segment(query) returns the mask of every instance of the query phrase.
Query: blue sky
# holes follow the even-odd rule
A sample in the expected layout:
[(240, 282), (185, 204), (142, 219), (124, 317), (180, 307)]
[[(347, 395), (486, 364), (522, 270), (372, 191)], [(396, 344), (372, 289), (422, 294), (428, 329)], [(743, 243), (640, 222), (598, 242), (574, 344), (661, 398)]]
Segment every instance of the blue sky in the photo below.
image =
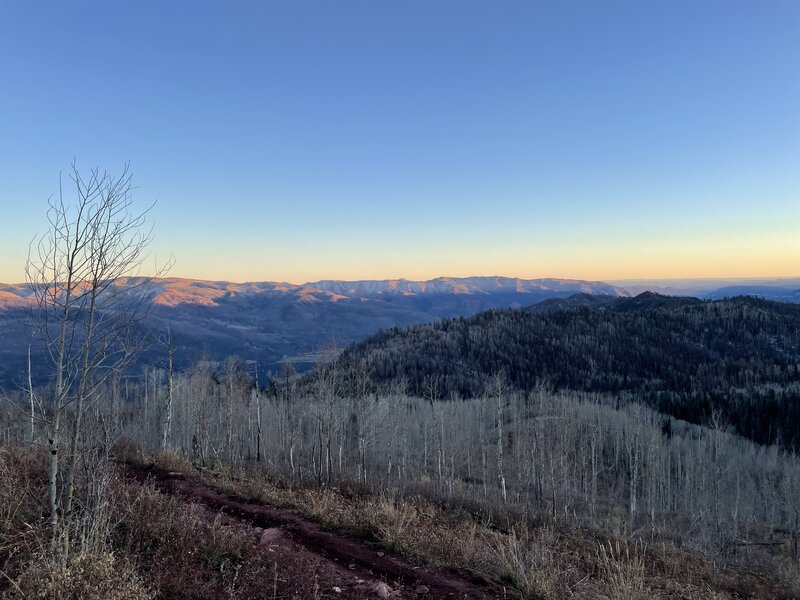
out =
[(239, 280), (310, 280), (488, 274), (587, 278), (775, 276), (800, 274), (800, 2), (793, 0), (502, 2), (446, 1), (362, 2), (0, 2), (0, 281), (22, 281), (27, 242), (44, 224), (45, 202), (74, 156), (84, 169), (97, 165), (116, 172), (129, 160), (143, 205), (156, 198), (157, 256), (175, 255), (174, 276)]

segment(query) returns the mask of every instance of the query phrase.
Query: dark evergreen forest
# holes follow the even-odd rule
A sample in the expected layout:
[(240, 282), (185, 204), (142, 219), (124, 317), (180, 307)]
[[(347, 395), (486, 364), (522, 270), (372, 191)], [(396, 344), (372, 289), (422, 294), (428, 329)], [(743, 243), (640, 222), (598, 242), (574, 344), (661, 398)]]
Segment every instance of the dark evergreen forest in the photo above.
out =
[(413, 394), (468, 398), (482, 395), (493, 376), (502, 372), (511, 386), (526, 391), (539, 385), (612, 395), (618, 402), (640, 402), (668, 415), (694, 423), (728, 427), (757, 442), (800, 449), (800, 306), (747, 297), (712, 301), (662, 296), (648, 292), (633, 298), (617, 299), (579, 296), (519, 310), (492, 310), (470, 317), (445, 320), (434, 324), (387, 330), (347, 349), (341, 357), (342, 362), (361, 365), (379, 385), (404, 383)]

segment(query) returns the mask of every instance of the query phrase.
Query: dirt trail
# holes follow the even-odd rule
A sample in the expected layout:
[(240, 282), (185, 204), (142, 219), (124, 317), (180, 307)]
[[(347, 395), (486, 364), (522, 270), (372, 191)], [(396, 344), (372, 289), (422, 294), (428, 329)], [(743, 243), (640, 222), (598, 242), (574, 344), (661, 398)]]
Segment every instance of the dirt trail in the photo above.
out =
[(324, 529), (317, 523), (293, 511), (250, 502), (223, 494), (205, 485), (200, 481), (178, 473), (164, 471), (156, 468), (126, 465), (124, 469), (132, 477), (141, 482), (151, 480), (159, 490), (223, 514), (240, 525), (253, 530), (260, 545), (269, 551), (297, 558), (312, 559), (318, 567), (315, 573), (325, 597), (362, 599), (369, 598), (475, 600), (501, 599), (509, 597), (497, 583), (467, 571), (439, 569), (416, 564), (371, 546), (367, 543)]

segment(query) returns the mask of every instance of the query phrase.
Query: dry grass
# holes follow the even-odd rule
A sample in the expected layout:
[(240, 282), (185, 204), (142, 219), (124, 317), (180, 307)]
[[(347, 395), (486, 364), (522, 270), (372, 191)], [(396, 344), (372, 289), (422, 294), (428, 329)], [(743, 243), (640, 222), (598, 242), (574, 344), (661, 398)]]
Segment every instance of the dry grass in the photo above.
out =
[(149, 600), (155, 597), (154, 592), (146, 586), (135, 569), (125, 561), (120, 561), (111, 553), (76, 554), (66, 565), (46, 554), (34, 558), (5, 597), (19, 597), (31, 600)]
[(638, 541), (631, 544), (626, 540), (621, 541), (618, 539), (600, 544), (598, 548), (597, 562), (602, 574), (602, 578), (606, 581), (610, 597), (614, 600), (644, 600), (647, 592), (645, 581), (645, 550), (643, 545)]
[[(164, 450), (157, 453), (152, 459), (154, 464), (161, 469), (170, 472), (178, 472), (193, 473), (195, 469), (190, 461), (173, 450)], [(138, 462), (136, 461), (125, 461), (128, 462)], [(130, 454), (129, 450), (126, 454)]]
[[(266, 559), (256, 545), (252, 532), (227, 526), (201, 508), (162, 494), (150, 486), (140, 486), (115, 476), (105, 477), (99, 489), (96, 481), (81, 487), (80, 494), (103, 492), (102, 529), (107, 532), (106, 538), (87, 545), (84, 538), (74, 549), (68, 560), (52, 549), (46, 515), (46, 457), (23, 450), (0, 447), (0, 598), (34, 600), (146, 600), (154, 598), (177, 598), (197, 600), (279, 598), (288, 600), (314, 598), (313, 579), (306, 576), (315, 570), (314, 564), (298, 564), (273, 556)], [(184, 468), (187, 464), (175, 455), (164, 454), (159, 460), (173, 469)], [(81, 521), (97, 520), (95, 512), (80, 515)], [(79, 500), (83, 508), (92, 503), (82, 496)]]
[(257, 545), (252, 531), (231, 526), (201, 507), (161, 493), (152, 486), (123, 482), (116, 489), (115, 505), (119, 524), (115, 532), (114, 546), (133, 561), (158, 593), (158, 597), (203, 599), (234, 598), (242, 600), (272, 598), (313, 598), (312, 582), (306, 577), (314, 572), (314, 565), (294, 563), (274, 554), (266, 557)]
[[(0, 598), (12, 598), (66, 600), (145, 600), (153, 597), (152, 591), (147, 587), (129, 562), (118, 558), (104, 541), (81, 536), (68, 559), (52, 549), (50, 532), (46, 518), (46, 458), (43, 453), (4, 447), (0, 449), (0, 579)], [(84, 527), (90, 521), (104, 530), (108, 528), (107, 511), (92, 498), (83, 497), (83, 510), (76, 513), (77, 532), (89, 531)], [(96, 479), (92, 486), (81, 486), (81, 492), (96, 493), (100, 491)], [(96, 510), (100, 506), (104, 511), (101, 517)], [(103, 487), (111, 480), (103, 479)]]
[(508, 535), (496, 533), (491, 536), (484, 536), (482, 542), (486, 544), (488, 568), (498, 577), (509, 582), (526, 598), (563, 598), (568, 596), (570, 591), (567, 584), (575, 575), (563, 571), (561, 566), (557, 567), (557, 558), (552, 551), (553, 543), (553, 532), (549, 528), (534, 532), (527, 532), (522, 537), (516, 530), (512, 530)]
[(236, 470), (205, 478), (206, 482), (231, 495), (300, 511), (326, 526), (381, 543), (385, 548), (434, 565), (463, 568), (485, 574), (505, 583), (523, 599), (554, 600), (562, 598), (624, 600), (652, 599), (715, 600), (742, 598), (796, 598), (796, 590), (766, 573), (739, 568), (722, 568), (702, 553), (679, 548), (666, 541), (647, 546), (640, 539), (604, 536), (595, 532), (544, 525), (534, 528), (509, 516), (502, 531), (465, 513), (447, 510), (419, 496), (407, 497), (388, 493), (370, 494), (362, 490), (335, 487), (322, 490), (309, 486), (289, 486), (281, 481), (271, 481), (259, 472)]
[(0, 568), (4, 556), (20, 543), (20, 536), (27, 538), (40, 526), (44, 513), (44, 479), (46, 468), (44, 457), (40, 454), (32, 453), (13, 448), (0, 447)]
[(13, 448), (2, 447), (0, 451), (0, 572), (0, 597), (9, 598), (68, 600), (124, 600), (142, 600), (152, 598), (152, 593), (127, 561), (118, 559), (110, 550), (93, 544), (82, 551), (76, 551), (66, 562), (61, 554), (52, 550), (50, 542), (51, 535), (46, 522), (45, 501), (46, 460), (44, 454)]

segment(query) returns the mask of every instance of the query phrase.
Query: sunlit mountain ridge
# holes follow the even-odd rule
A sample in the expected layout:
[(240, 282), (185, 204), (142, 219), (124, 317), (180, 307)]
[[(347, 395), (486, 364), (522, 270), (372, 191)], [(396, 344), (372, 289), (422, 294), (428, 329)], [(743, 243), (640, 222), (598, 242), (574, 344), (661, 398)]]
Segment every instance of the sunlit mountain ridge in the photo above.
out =
[[(203, 306), (216, 306), (224, 301), (236, 298), (260, 295), (267, 297), (290, 296), (301, 302), (308, 302), (374, 299), (393, 296), (416, 296), (442, 294), (489, 295), (501, 293), (522, 294), (563, 293), (586, 293), (625, 296), (631, 294), (624, 288), (600, 282), (566, 279), (528, 279), (501, 277), (441, 277), (429, 280), (388, 279), (382, 280), (358, 280), (354, 281), (324, 280), (299, 284), (280, 282), (248, 282), (242, 283), (170, 277), (150, 280), (147, 287), (155, 305), (175, 307), (184, 304)], [(27, 284), (0, 284), (0, 308), (8, 306), (20, 307), (30, 304), (34, 297)], [(123, 288), (141, 285), (143, 278), (122, 278), (116, 284)]]

